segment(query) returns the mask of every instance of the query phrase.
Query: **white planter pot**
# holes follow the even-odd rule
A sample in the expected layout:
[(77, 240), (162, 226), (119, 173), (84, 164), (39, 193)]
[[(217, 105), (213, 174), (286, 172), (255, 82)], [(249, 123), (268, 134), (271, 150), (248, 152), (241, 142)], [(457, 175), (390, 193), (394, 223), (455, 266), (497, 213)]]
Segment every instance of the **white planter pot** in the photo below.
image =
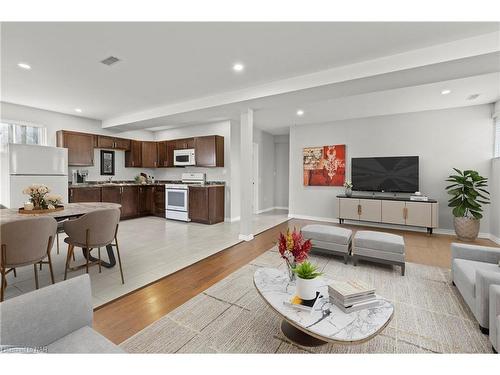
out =
[(478, 236), (480, 228), (480, 220), (472, 218), (464, 217), (454, 217), (454, 226), (457, 236), (460, 240), (469, 241), (474, 241)]
[(297, 277), (296, 282), (296, 293), (299, 298), (306, 300), (310, 300), (315, 298), (318, 287), (318, 278), (312, 279), (302, 279), (299, 277)]

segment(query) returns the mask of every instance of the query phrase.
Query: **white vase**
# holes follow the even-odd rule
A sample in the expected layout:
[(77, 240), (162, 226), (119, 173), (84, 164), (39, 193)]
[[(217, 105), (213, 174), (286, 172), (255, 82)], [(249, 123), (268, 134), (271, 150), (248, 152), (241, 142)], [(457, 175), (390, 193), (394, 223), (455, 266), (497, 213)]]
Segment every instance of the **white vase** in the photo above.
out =
[(312, 279), (303, 279), (297, 276), (296, 283), (296, 295), (300, 298), (304, 300), (310, 300), (315, 298), (318, 287), (318, 278)]

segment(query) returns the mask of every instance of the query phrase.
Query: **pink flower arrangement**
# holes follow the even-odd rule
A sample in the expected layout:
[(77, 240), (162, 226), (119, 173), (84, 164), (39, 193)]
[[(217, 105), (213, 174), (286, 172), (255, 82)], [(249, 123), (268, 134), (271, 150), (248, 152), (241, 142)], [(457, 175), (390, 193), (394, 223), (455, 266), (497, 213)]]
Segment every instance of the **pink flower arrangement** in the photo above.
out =
[(290, 266), (294, 266), (296, 263), (300, 263), (306, 260), (308, 256), (308, 254), (312, 247), (311, 240), (304, 240), (302, 233), (294, 228), (293, 233), (288, 229), (285, 236), (282, 232), (279, 238), (278, 247), (281, 257), (285, 259)]

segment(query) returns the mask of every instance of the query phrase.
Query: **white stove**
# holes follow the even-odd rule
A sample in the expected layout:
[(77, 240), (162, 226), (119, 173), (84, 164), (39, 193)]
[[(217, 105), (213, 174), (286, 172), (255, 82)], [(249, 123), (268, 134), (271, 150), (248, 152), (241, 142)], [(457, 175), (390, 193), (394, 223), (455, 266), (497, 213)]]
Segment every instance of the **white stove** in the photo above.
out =
[(166, 218), (169, 219), (185, 221), (190, 221), (189, 216), (189, 186), (199, 186), (204, 185), (206, 181), (206, 177), (204, 173), (182, 173), (182, 183), (171, 184), (167, 184), (165, 189), (166, 199)]

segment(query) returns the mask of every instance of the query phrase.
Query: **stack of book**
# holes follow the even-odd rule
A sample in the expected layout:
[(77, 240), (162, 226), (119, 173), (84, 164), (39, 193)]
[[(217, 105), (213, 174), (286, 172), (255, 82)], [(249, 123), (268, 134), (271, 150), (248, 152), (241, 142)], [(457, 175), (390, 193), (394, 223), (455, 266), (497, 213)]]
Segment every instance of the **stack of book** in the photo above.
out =
[(345, 313), (349, 313), (364, 309), (375, 307), (379, 305), (379, 301), (376, 296), (374, 288), (368, 286), (361, 282), (355, 281), (333, 281), (328, 287), (330, 302), (334, 304), (338, 307)]

